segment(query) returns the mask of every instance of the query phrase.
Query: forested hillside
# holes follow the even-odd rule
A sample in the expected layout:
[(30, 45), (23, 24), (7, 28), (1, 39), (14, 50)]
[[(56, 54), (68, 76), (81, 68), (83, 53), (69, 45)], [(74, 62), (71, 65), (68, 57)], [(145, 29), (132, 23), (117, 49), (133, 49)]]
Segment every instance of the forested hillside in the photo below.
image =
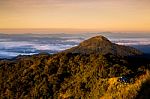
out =
[[(71, 52), (73, 49), (69, 49), (60, 53), (51, 55), (47, 54), (41, 54), (29, 56), (19, 56), (14, 59), (10, 60), (0, 60), (0, 98), (5, 99), (41, 99), (39, 98), (48, 99), (149, 99), (150, 89), (149, 90), (150, 82), (150, 60), (145, 57), (141, 57), (141, 52), (135, 49), (136, 53), (132, 54), (132, 56), (128, 55), (123, 56), (117, 55), (113, 53), (105, 53), (100, 52), (90, 53), (77, 53)], [(126, 49), (129, 47), (122, 46)], [(98, 40), (96, 44), (101, 42)], [(84, 42), (80, 44), (86, 45)]]

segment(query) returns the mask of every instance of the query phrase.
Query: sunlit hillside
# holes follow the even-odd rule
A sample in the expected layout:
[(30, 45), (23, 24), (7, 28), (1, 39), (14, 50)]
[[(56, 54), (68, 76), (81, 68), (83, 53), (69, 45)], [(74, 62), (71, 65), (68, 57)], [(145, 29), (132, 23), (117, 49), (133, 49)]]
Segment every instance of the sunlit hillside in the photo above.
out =
[[(150, 99), (149, 95), (150, 91), (149, 87), (150, 83), (150, 62), (148, 58), (141, 56), (141, 52), (133, 48), (123, 46), (123, 49), (130, 49), (130, 53), (135, 53), (133, 54), (127, 54), (129, 50), (121, 56), (113, 53), (109, 53), (110, 48), (106, 54), (100, 51), (93, 53), (84, 53), (75, 51), (79, 53), (70, 52), (73, 50), (72, 49), (68, 50), (55, 54), (50, 55), (45, 53), (35, 55), (27, 56), (19, 56), (13, 59), (9, 60), (0, 60), (0, 98), (5, 99), (5, 98), (14, 99), (14, 98), (19, 99), (41, 99), (39, 98), (48, 99)], [(87, 45), (91, 44), (94, 49), (98, 47), (102, 49), (105, 47), (96, 44), (101, 44), (101, 42), (105, 42), (105, 40), (98, 40), (94, 42), (95, 45), (91, 42)], [(122, 47), (118, 47), (117, 51), (121, 50)], [(110, 47), (112, 44), (110, 41), (109, 43)], [(93, 38), (88, 40), (93, 41)], [(83, 44), (86, 45), (86, 42)], [(83, 43), (81, 43), (78, 47)]]

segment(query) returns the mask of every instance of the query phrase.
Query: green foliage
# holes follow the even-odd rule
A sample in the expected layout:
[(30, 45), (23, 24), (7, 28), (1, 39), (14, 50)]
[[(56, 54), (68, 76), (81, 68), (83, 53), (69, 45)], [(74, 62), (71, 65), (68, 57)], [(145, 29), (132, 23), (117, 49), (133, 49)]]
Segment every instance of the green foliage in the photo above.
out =
[[(48, 55), (44, 54), (38, 55), (34, 55), (30, 57), (21, 57), (16, 60), (9, 61), (5, 60), (1, 60), (0, 63), (0, 97), (3, 98), (26, 98), (24, 99), (31, 98), (47, 98), (51, 99), (64, 98), (98, 98), (104, 95), (104, 94), (107, 90), (109, 86), (108, 79), (114, 77), (119, 77), (123, 75), (126, 75), (134, 71), (127, 67), (129, 67), (129, 65), (126, 60), (122, 58), (118, 58), (112, 55), (104, 56), (100, 54), (80, 54), (62, 53), (58, 53), (60, 54), (52, 55)], [(139, 69), (137, 68), (135, 67), (135, 69)], [(142, 66), (139, 70), (141, 70)]]

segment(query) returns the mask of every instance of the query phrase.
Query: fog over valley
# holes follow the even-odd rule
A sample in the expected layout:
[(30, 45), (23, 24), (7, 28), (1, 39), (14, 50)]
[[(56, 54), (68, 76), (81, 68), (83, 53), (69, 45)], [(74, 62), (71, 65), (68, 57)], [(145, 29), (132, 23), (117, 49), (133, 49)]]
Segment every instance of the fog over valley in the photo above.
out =
[(72, 47), (77, 46), (80, 42), (84, 41), (84, 40), (97, 35), (103, 35), (113, 42), (114, 43), (121, 45), (125, 45), (134, 47), (144, 52), (145, 53), (150, 53), (150, 36), (147, 34), (143, 35), (129, 34), (131, 35), (124, 33), (88, 33), (88, 36), (86, 33), (78, 34), (66, 34), (62, 33), (62, 34), (22, 34), (0, 34), (0, 58), (10, 58), (15, 57), (19, 55), (30, 55), (37, 54), (43, 52), (49, 53), (51, 54), (59, 52)]

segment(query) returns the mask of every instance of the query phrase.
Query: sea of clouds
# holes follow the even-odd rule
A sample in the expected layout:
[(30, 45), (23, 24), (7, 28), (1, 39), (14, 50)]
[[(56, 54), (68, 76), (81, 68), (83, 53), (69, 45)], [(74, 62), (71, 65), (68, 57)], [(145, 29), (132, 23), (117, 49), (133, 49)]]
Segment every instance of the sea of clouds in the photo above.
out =
[[(93, 36), (100, 35), (99, 33), (91, 34), (52, 34), (46, 34), (42, 35), (38, 34), (16, 34), (14, 35), (0, 34), (0, 58), (10, 58), (15, 57), (19, 55), (30, 55), (37, 54), (42, 52), (46, 52), (51, 54), (59, 52), (72, 47), (76, 46), (81, 42)], [(134, 47), (138, 49), (147, 52), (145, 53), (150, 53), (150, 38), (146, 36), (144, 37), (136, 37), (136, 35), (131, 37), (131, 36), (129, 37), (121, 35), (118, 36), (117, 34), (112, 35), (108, 34), (104, 34), (104, 36), (108, 37), (112, 42), (121, 45), (125, 45)], [(101, 35), (103, 35), (102, 33)]]
[(9, 35), (1, 34), (0, 37), (0, 58), (4, 58), (13, 57), (20, 55), (28, 55), (37, 54), (42, 52), (46, 52), (51, 54), (59, 52), (77, 45), (86, 38), (84, 38), (84, 37), (68, 35), (63, 35), (63, 36), (58, 34), (56, 35), (34, 35), (26, 35), (28, 34), (21, 35), (15, 34), (17, 35)]

